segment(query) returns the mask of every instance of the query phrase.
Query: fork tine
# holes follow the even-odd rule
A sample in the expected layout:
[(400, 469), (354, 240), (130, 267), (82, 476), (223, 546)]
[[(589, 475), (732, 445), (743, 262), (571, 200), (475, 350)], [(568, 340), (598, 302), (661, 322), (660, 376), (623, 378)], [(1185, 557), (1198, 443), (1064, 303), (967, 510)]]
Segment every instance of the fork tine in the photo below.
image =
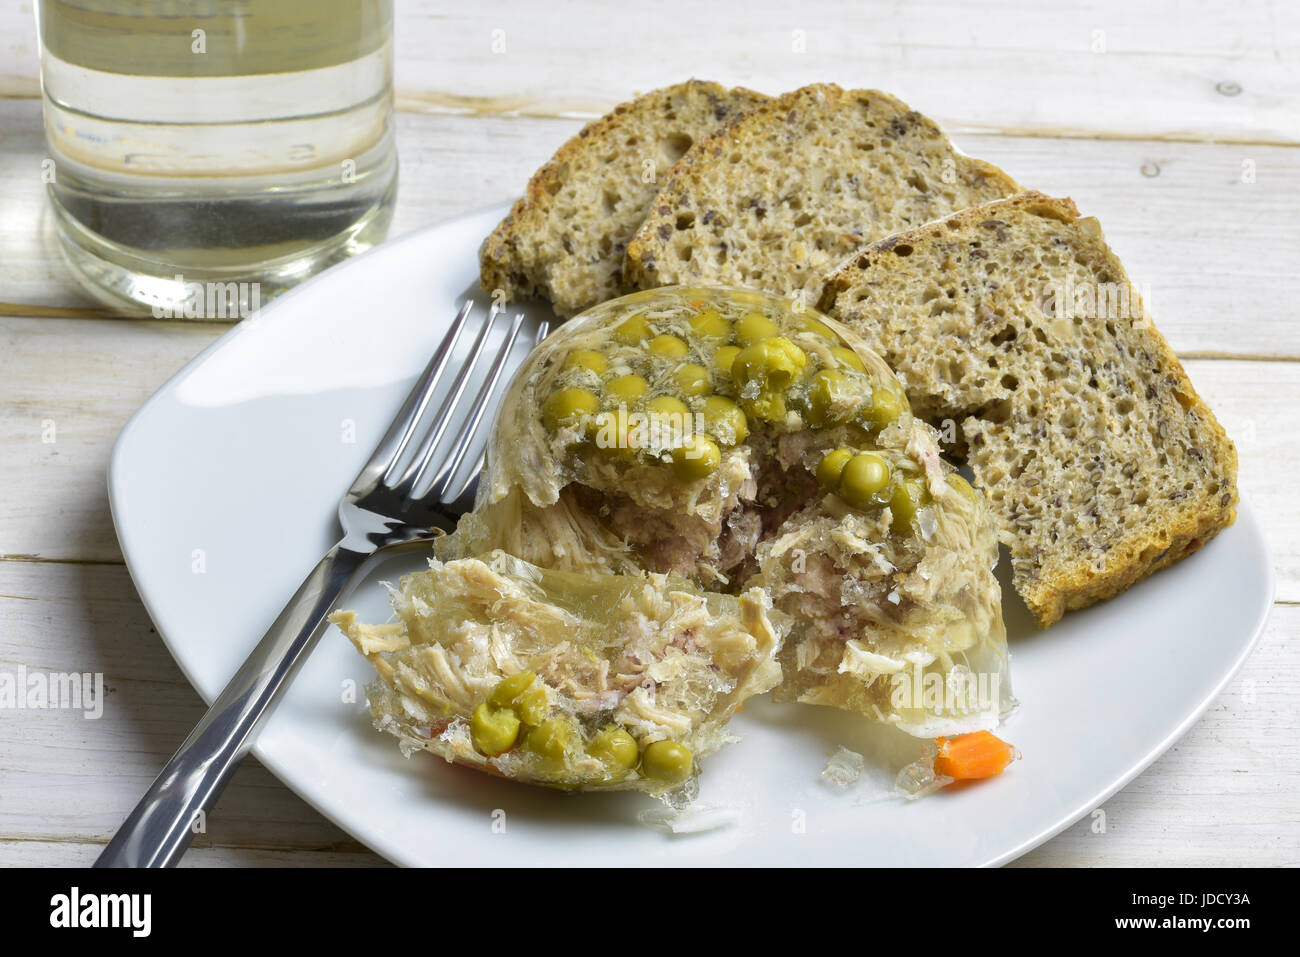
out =
[(409, 498), (421, 477), (426, 472), (451, 421), (452, 414), (459, 406), (474, 369), (478, 363), (497, 317), (498, 310), (490, 310), (487, 321), (481, 326), (468, 356), (465, 360), (454, 382), (450, 393), (443, 401), (436, 414), (434, 427), (425, 437), (410, 464), (404, 471), (397, 483), (390, 487)]
[(398, 462), (409, 444), (445, 370), (473, 307), (473, 300), (466, 300), (437, 349), (404, 402), (399, 412), (375, 450), (363, 473), (382, 468), (381, 481), (387, 484), (390, 480)]
[[(480, 450), (474, 466), (467, 472), (466, 477), (460, 484), (453, 495), (444, 495), (444, 501), (457, 502), (461, 500), (482, 471), (485, 464), (486, 452), (486, 445)], [(534, 349), (548, 336), (550, 324), (548, 320), (542, 320), (534, 336), (533, 347)]]
[(515, 316), (511, 329), (494, 360), (487, 377), (477, 394), (472, 413), (457, 435), (447, 463), (435, 474), (430, 493), (445, 501), (447, 488), (464, 458), (486, 411), (507, 360), (510, 355), (523, 323), (525, 316), (522, 312)]

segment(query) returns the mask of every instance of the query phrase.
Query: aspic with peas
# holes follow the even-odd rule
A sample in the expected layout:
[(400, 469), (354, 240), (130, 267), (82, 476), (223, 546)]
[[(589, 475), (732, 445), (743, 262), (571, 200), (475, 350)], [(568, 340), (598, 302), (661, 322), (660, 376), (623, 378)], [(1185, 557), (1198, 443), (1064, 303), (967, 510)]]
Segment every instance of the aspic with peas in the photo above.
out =
[(664, 575), (592, 575), (539, 568), (499, 551), (481, 558), (432, 561), (428, 572), (406, 576), (392, 594), (397, 623), (362, 625), (350, 611), (333, 618), (374, 667), (380, 680), (367, 690), (378, 727), (398, 735), (405, 750), (427, 749), (447, 759), (515, 779), (566, 789), (640, 789), (680, 802), (691, 798), (697, 760), (725, 742), (724, 725), (745, 699), (774, 687), (781, 675), (774, 656), (789, 624), (758, 588), (735, 596), (709, 593)]
[[(744, 290), (666, 287), (603, 303), (562, 326), (527, 359), (503, 402), (474, 510), (438, 546), (430, 571), (403, 582), (395, 598), (399, 624), (368, 627), (347, 619), (349, 636), (367, 656), (399, 654), (401, 667), (376, 663), (381, 682), (371, 701), (377, 722), (412, 746), (524, 780), (570, 788), (635, 787), (679, 801), (690, 795), (699, 757), (723, 743), (722, 725), (747, 697), (769, 690), (786, 699), (839, 706), (926, 737), (992, 727), (1011, 706), (993, 529), (981, 498), (939, 456), (938, 432), (913, 416), (894, 374), (848, 330), (808, 308)], [(687, 629), (627, 598), (596, 615), (586, 603), (574, 621), (574, 594), (599, 586), (691, 608), (701, 617)], [(968, 676), (992, 677), (992, 696), (921, 698), (897, 694), (898, 675), (911, 673), (951, 684)], [(472, 581), (485, 592), (477, 617), (447, 613), (448, 601)], [(393, 628), (419, 652), (371, 645), (370, 627)], [(457, 695), (440, 693), (441, 729), (413, 687), (452, 688)], [(458, 644), (473, 621), (494, 650), (486, 657)], [(545, 715), (518, 699), (516, 693), (547, 697)], [(414, 602), (421, 589), (444, 589), (439, 602)], [(527, 603), (506, 598), (540, 580)]]

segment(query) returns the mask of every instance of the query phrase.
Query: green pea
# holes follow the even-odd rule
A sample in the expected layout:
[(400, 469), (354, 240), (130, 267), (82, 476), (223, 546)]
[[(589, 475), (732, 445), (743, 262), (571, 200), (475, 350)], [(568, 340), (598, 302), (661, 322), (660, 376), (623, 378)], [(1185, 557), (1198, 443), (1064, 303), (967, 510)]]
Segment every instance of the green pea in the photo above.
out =
[(673, 443), (691, 431), (693, 420), (689, 408), (683, 401), (673, 396), (661, 395), (648, 400), (643, 407), (648, 420), (651, 433), (659, 435), (661, 443), (668, 444)]
[(471, 736), (474, 746), (482, 753), (491, 757), (495, 757), (508, 751), (513, 747), (518, 736), (521, 724), (519, 717), (512, 709), (497, 707), (488, 702), (478, 704), (471, 717)]
[(851, 507), (862, 509), (878, 503), (877, 496), (889, 486), (891, 471), (887, 461), (881, 456), (875, 453), (860, 453), (852, 457), (844, 466), (839, 482), (838, 493)]
[(616, 327), (612, 334), (614, 339), (622, 344), (631, 346), (638, 345), (651, 337), (653, 333), (648, 320), (642, 316), (633, 316)]
[(613, 411), (605, 411), (597, 414), (593, 419), (595, 443), (598, 449), (625, 461), (634, 458), (637, 450), (631, 442), (632, 434), (626, 418), (621, 419), (618, 413)]
[(732, 378), (741, 396), (741, 404), (747, 413), (765, 421), (779, 422), (786, 414), (785, 392), (801, 374), (807, 362), (807, 355), (796, 345), (785, 337), (769, 337), (749, 345), (736, 356), (732, 368)]
[(853, 457), (855, 453), (852, 449), (842, 447), (826, 453), (817, 467), (816, 478), (818, 482), (823, 488), (834, 489), (839, 485), (840, 479), (846, 465)]
[(568, 355), (564, 362), (563, 369), (583, 369), (591, 371), (597, 374), (603, 374), (608, 366), (608, 358), (603, 354), (593, 350), (576, 350)]
[(588, 753), (606, 765), (619, 769), (630, 769), (636, 765), (639, 755), (637, 745), (633, 737), (621, 727), (611, 726), (597, 733), (588, 747)]
[(681, 400), (672, 396), (662, 395), (651, 399), (645, 405), (645, 409), (648, 414), (663, 416), (673, 415), (685, 417), (689, 415), (689, 407)]
[(708, 309), (693, 317), (689, 323), (693, 335), (701, 340), (715, 342), (725, 342), (731, 337), (730, 323), (714, 309)]
[(523, 746), (528, 750), (550, 760), (562, 761), (577, 750), (579, 745), (579, 735), (577, 729), (569, 720), (562, 718), (553, 718), (546, 720), (530, 731), (525, 738)]
[(841, 346), (831, 349), (831, 354), (842, 364), (856, 371), (866, 373), (866, 365), (860, 356), (853, 350), (847, 347)]
[(703, 365), (692, 363), (685, 363), (673, 374), (673, 380), (678, 389), (683, 395), (690, 396), (704, 395), (710, 391), (711, 386), (708, 371)]
[(526, 670), (502, 679), (495, 687), (488, 697), (489, 703), (499, 707), (509, 707), (513, 705), (517, 697), (532, 685), (536, 677), (534, 672)]
[(752, 311), (736, 321), (734, 332), (734, 337), (737, 344), (743, 347), (750, 345), (760, 340), (780, 335), (780, 328), (778, 324), (761, 313)]
[(877, 428), (882, 429), (897, 420), (907, 409), (906, 399), (898, 392), (888, 387), (878, 386), (873, 390), (871, 407), (866, 414), (868, 421)]
[(596, 395), (587, 389), (575, 387), (567, 387), (552, 394), (546, 401), (543, 411), (544, 422), (548, 429), (553, 431), (579, 420), (585, 415), (593, 415), (599, 410), (600, 402)]
[(531, 671), (523, 671), (503, 679), (493, 690), (488, 699), (489, 703), (497, 707), (513, 709), (524, 723), (532, 725), (539, 724), (544, 718), (549, 708), (549, 700), (543, 683), (536, 681), (536, 674)]
[(523, 722), (530, 725), (540, 724), (545, 718), (549, 710), (549, 700), (544, 685), (539, 682), (533, 685), (516, 698), (514, 707)]
[(840, 338), (829, 326), (817, 319), (809, 317), (804, 320), (802, 326), (803, 330), (835, 343), (840, 343)]
[(720, 371), (725, 374), (730, 375), (732, 370), (734, 361), (738, 354), (742, 351), (740, 347), (736, 346), (727, 345), (722, 346), (715, 350), (713, 358), (713, 365)]
[(667, 358), (682, 358), (688, 354), (689, 348), (685, 341), (673, 335), (664, 334), (653, 337), (647, 346), (647, 350), (653, 354)]
[(857, 384), (849, 375), (838, 369), (822, 369), (814, 375), (809, 387), (808, 398), (809, 422), (816, 427), (827, 427), (846, 421), (853, 413), (859, 401)]
[(926, 502), (927, 495), (923, 482), (918, 479), (910, 479), (897, 485), (894, 490), (889, 502), (892, 518), (892, 527), (895, 534), (904, 535), (910, 533), (916, 514)]
[(704, 400), (701, 409), (701, 413), (711, 433), (726, 445), (736, 445), (743, 441), (748, 435), (747, 417), (736, 403), (724, 397), (715, 395)]
[(642, 396), (648, 389), (648, 383), (643, 377), (633, 374), (626, 374), (611, 378), (605, 385), (605, 394), (613, 404), (632, 404)]
[(692, 433), (684, 438), (682, 444), (673, 450), (672, 455), (674, 472), (683, 481), (695, 481), (706, 477), (716, 471), (720, 463), (721, 455), (718, 445), (711, 437), (702, 433)]
[(655, 741), (647, 746), (642, 757), (642, 771), (649, 778), (670, 783), (678, 783), (684, 780), (690, 775), (693, 765), (693, 757), (689, 747), (676, 741)]

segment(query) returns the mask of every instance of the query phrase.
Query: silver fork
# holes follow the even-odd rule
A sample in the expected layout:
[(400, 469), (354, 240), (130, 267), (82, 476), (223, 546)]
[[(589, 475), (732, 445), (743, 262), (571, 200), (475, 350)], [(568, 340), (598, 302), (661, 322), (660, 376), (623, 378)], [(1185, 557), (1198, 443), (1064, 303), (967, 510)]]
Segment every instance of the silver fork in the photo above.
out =
[[(187, 848), (197, 828), (252, 745), (256, 732), (321, 634), (326, 617), (368, 569), (381, 551), (427, 542), (437, 529), (449, 529), (466, 509), (482, 458), (461, 483), (453, 483), (507, 366), (525, 316), (516, 315), (459, 430), (445, 449), (443, 441), (469, 386), (499, 311), (494, 307), (476, 337), (469, 356), (433, 418), (426, 424), (426, 413), (472, 311), (472, 300), (465, 304), (380, 443), (339, 504), (338, 517), (344, 534), (310, 573), (263, 638), (164, 768), (96, 861), (96, 867), (158, 867), (174, 865)], [(540, 324), (534, 345), (547, 335), (547, 323)]]

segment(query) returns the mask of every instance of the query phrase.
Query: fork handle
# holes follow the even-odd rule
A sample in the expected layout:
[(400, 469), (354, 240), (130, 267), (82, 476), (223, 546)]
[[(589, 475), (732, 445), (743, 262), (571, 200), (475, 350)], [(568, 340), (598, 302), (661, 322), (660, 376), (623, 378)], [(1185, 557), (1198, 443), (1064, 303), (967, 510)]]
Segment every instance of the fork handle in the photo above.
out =
[(317, 639), (327, 615), (372, 554), (348, 549), (341, 543), (333, 547), (306, 578), (278, 618), (167, 764), (98, 858), (95, 867), (163, 867), (175, 865), (194, 837), (200, 812), (205, 816), (250, 748), (256, 731)]

